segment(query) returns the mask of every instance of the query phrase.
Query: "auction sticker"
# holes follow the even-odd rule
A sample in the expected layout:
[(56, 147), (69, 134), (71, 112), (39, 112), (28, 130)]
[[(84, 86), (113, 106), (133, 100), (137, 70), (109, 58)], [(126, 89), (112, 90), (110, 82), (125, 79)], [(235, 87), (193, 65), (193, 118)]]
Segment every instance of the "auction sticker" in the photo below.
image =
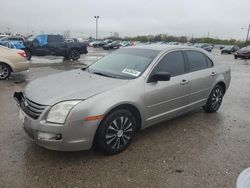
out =
[(123, 73), (131, 75), (136, 77), (140, 75), (141, 72), (131, 69), (126, 68), (121, 72)]

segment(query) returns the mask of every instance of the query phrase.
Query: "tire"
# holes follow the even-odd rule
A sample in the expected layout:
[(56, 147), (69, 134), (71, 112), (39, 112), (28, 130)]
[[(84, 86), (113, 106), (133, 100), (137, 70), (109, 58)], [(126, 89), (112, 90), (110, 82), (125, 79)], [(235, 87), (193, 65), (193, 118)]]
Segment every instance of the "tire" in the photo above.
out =
[(26, 59), (29, 60), (31, 60), (32, 56), (30, 50), (25, 50), (26, 55)]
[(225, 93), (223, 88), (221, 87), (223, 86), (217, 85), (213, 88), (213, 89), (209, 96), (209, 97), (205, 106), (203, 107), (205, 111), (209, 113), (213, 113), (217, 111), (219, 109), (223, 99), (224, 93)]
[(11, 74), (11, 68), (9, 67), (10, 66), (4, 63), (0, 63), (0, 80), (6, 80)]
[(239, 57), (235, 56), (234, 55), (234, 59), (237, 59)]
[(106, 154), (111, 155), (119, 153), (123, 151), (128, 147), (132, 140), (134, 136), (136, 129), (136, 122), (134, 117), (131, 112), (130, 112), (126, 110), (117, 110), (106, 117), (100, 125), (97, 132), (96, 138), (96, 142), (99, 149)]
[(80, 54), (78, 50), (77, 49), (73, 49), (71, 50), (69, 55), (70, 59), (74, 60), (78, 60), (80, 58)]

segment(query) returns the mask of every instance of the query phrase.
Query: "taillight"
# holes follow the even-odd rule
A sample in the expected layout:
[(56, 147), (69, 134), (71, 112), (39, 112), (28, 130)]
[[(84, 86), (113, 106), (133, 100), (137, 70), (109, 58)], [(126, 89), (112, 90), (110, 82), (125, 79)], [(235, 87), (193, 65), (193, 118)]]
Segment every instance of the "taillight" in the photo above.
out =
[(22, 51), (23, 52), (18, 52), (18, 54), (24, 58), (26, 58), (26, 52)]

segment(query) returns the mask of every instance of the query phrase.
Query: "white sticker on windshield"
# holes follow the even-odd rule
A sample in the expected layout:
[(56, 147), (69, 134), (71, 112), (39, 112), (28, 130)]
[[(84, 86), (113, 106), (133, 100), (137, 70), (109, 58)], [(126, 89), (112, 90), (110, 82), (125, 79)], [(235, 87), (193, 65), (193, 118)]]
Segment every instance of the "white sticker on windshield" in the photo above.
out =
[(126, 68), (121, 72), (123, 73), (131, 75), (136, 77), (140, 75), (141, 72), (131, 69)]

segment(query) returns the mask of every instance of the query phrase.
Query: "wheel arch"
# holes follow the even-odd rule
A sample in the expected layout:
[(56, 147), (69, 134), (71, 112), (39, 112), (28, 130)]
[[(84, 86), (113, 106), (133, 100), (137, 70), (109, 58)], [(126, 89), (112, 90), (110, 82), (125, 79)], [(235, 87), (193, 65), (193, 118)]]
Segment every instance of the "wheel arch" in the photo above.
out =
[(10, 64), (0, 60), (0, 64), (4, 64), (8, 66), (10, 69), (12, 73), (13, 71), (13, 69), (11, 65)]
[(136, 116), (135, 117), (137, 128), (136, 126), (136, 131), (139, 131), (141, 129), (142, 123), (141, 114), (138, 108), (134, 105), (127, 103), (122, 103), (124, 104), (119, 104), (116, 106), (114, 106), (110, 109), (104, 114), (104, 118), (100, 122), (98, 128), (96, 130), (92, 145), (92, 148), (94, 145), (94, 147), (96, 146), (97, 138), (98, 131), (102, 123), (108, 115), (120, 109), (127, 110), (132, 113), (132, 114)]
[(107, 116), (115, 111), (120, 110), (120, 109), (127, 110), (133, 114), (135, 118), (137, 127), (137, 131), (140, 130), (142, 125), (141, 125), (142, 123), (141, 114), (139, 110), (136, 106), (133, 105), (128, 103), (123, 103), (125, 104), (120, 104), (112, 108), (108, 111), (105, 113), (105, 117), (107, 117)]

